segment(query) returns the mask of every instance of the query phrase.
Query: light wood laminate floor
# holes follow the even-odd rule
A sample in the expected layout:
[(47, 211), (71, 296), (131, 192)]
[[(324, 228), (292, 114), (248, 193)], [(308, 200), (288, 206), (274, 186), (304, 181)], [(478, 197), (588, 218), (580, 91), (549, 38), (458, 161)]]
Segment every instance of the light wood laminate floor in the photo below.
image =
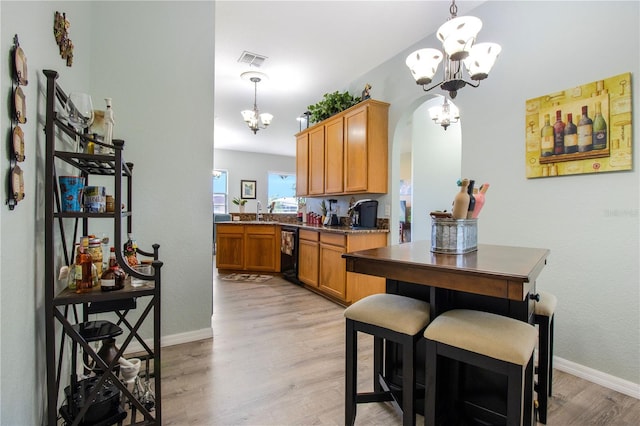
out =
[[(344, 425), (344, 327), (343, 308), (307, 290), (276, 277), (263, 283), (254, 283), (223, 281), (214, 276), (214, 338), (163, 348), (163, 425)], [(561, 372), (554, 371), (554, 396), (551, 400), (548, 425), (637, 425), (640, 417), (640, 401)], [(401, 425), (401, 419), (388, 403), (358, 404), (356, 422), (360, 425)], [(372, 338), (363, 335), (359, 340), (359, 390), (370, 390), (372, 381), (371, 364)], [(424, 422), (418, 415), (418, 425)]]

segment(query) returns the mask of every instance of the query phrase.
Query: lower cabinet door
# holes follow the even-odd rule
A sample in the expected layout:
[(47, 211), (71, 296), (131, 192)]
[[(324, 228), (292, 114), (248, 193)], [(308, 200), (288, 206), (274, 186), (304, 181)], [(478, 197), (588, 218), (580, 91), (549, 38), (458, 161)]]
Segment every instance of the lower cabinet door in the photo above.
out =
[(216, 261), (216, 267), (219, 269), (229, 269), (240, 270), (244, 268), (244, 237), (243, 233), (232, 233), (230, 234), (220, 233), (218, 228), (217, 238)]
[(317, 241), (310, 241), (299, 239), (298, 258), (298, 279), (309, 286), (318, 287), (319, 255), (319, 245)]
[(346, 302), (346, 261), (341, 257), (345, 250), (343, 246), (336, 246), (324, 244), (320, 244), (320, 271), (319, 286), (322, 291), (331, 296)]
[(280, 255), (279, 251), (276, 253), (276, 246), (275, 235), (255, 234), (251, 234), (247, 233), (246, 239), (245, 262), (245, 270), (276, 272), (276, 255)]

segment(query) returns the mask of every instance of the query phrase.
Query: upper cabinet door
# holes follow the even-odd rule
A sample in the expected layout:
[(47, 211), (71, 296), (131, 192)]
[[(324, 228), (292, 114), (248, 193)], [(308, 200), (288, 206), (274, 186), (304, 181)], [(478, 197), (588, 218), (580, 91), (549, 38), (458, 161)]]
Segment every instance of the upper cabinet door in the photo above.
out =
[(309, 168), (308, 195), (320, 195), (324, 194), (324, 173), (325, 151), (324, 144), (325, 136), (324, 128), (323, 126), (319, 126), (308, 133), (309, 137), (309, 161), (308, 159)]
[(344, 147), (343, 118), (339, 117), (334, 119), (330, 119), (325, 126), (325, 194), (337, 194), (343, 192), (343, 185), (344, 179), (343, 175), (344, 167)]
[(308, 159), (309, 155), (308, 144), (308, 133), (297, 135), (296, 142), (296, 195), (299, 197), (303, 197), (308, 195)]
[(363, 107), (353, 111), (344, 117), (346, 130), (344, 171), (345, 175), (345, 192), (358, 192), (367, 190), (368, 167), (367, 132), (367, 108)]

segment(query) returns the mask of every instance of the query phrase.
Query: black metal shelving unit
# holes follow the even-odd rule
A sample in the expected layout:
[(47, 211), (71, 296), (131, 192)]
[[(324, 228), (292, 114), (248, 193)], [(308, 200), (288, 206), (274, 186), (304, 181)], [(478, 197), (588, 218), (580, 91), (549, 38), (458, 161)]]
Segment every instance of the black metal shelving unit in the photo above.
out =
[[(45, 302), (46, 328), (47, 392), (47, 425), (52, 426), (62, 423), (72, 425), (108, 425), (113, 424), (162, 425), (160, 342), (160, 299), (162, 263), (159, 259), (159, 244), (153, 244), (152, 252), (138, 248), (138, 255), (152, 259), (153, 275), (144, 275), (129, 267), (122, 253), (123, 224), (128, 232), (132, 231), (132, 164), (123, 161), (124, 140), (113, 140), (113, 146), (104, 144), (100, 138), (93, 135), (78, 133), (56, 114), (56, 104), (64, 105), (68, 96), (57, 83), (58, 73), (52, 70), (43, 70), (47, 80), (45, 136), (46, 141), (45, 182)], [(56, 259), (60, 258), (61, 251), (66, 265), (73, 263), (73, 242), (77, 239), (79, 227), (83, 236), (90, 233), (90, 222), (94, 220), (110, 220), (113, 224), (113, 244), (118, 262), (128, 275), (148, 282), (142, 287), (132, 287), (128, 278), (124, 289), (108, 292), (95, 288), (86, 293), (78, 293), (67, 288), (58, 291)], [(104, 213), (62, 212), (56, 172), (56, 164), (65, 164), (77, 169), (88, 185), (90, 176), (113, 176), (114, 212)], [(140, 375), (148, 381), (153, 380), (154, 405), (144, 404), (140, 397), (118, 378), (118, 360), (133, 340), (142, 346), (143, 354), (139, 356), (145, 363)], [(79, 139), (81, 146), (91, 141), (97, 146), (112, 148), (112, 154), (88, 154), (56, 150), (56, 139), (64, 135)], [(116, 356), (108, 366), (91, 346), (90, 342), (121, 334), (125, 337)], [(85, 332), (96, 323), (89, 321), (89, 314), (113, 313), (118, 319), (96, 335)], [(78, 346), (82, 349), (83, 361), (93, 363), (96, 368), (91, 374), (90, 384), (79, 382), (76, 373)], [(96, 415), (96, 411), (90, 411), (110, 393), (117, 393), (115, 406), (106, 405), (105, 414)], [(139, 333), (140, 327), (150, 320), (153, 324), (153, 345), (148, 345)], [(70, 378), (62, 377), (63, 364), (71, 362)], [(122, 210), (123, 190), (126, 186), (126, 210)], [(134, 321), (127, 316), (132, 309), (139, 313)], [(67, 240), (70, 232), (64, 227), (72, 222), (72, 240)], [(67, 342), (71, 342), (72, 349), (66, 354)]]

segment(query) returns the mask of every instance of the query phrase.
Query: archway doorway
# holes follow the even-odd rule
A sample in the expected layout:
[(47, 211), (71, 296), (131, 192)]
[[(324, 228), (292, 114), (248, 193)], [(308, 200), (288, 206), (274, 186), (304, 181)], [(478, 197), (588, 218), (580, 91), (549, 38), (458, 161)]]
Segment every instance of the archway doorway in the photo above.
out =
[(429, 213), (435, 210), (450, 210), (452, 201), (456, 192), (456, 182), (461, 176), (461, 122), (450, 125), (446, 131), (430, 119), (428, 109), (443, 103), (443, 96), (422, 96), (411, 104), (398, 122), (394, 133), (393, 148), (394, 169), (399, 171), (392, 176), (398, 183), (393, 185), (392, 202), (400, 207), (398, 217), (392, 217), (392, 243), (430, 239), (431, 223)]

